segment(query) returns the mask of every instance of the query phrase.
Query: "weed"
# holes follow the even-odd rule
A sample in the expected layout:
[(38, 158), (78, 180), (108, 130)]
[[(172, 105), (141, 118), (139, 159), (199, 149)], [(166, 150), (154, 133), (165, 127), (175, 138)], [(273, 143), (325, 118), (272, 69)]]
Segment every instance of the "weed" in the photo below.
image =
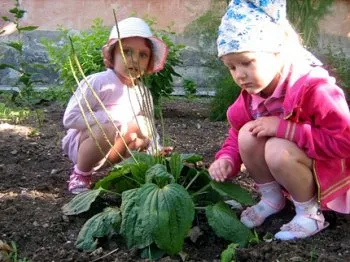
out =
[[(6, 46), (12, 48), (16, 53), (16, 59), (13, 59), (13, 61), (19, 60), (18, 64), (0, 64), (0, 70), (8, 69), (13, 70), (17, 72), (19, 76), (17, 82), (18, 92), (10, 92), (10, 97), (9, 101), (17, 107), (22, 107), (29, 108), (29, 110), (34, 111), (36, 116), (39, 114), (35, 106), (37, 103), (37, 96), (35, 95), (34, 84), (39, 81), (34, 81), (33, 78), (34, 74), (29, 71), (31, 67), (37, 68), (42, 67), (42, 65), (29, 63), (25, 59), (23, 48), (24, 44), (22, 40), (22, 33), (25, 32), (36, 30), (37, 26), (31, 26), (21, 27), (20, 21), (23, 17), (26, 11), (20, 8), (19, 0), (15, 0), (15, 6), (8, 12), (14, 15), (14, 20), (12, 21), (9, 17), (5, 16), (2, 17), (3, 21), (11, 22), (15, 23), (18, 34), (18, 40), (5, 43)], [(38, 118), (37, 119), (40, 128), (42, 123), (42, 119)]]
[(197, 86), (195, 82), (193, 80), (189, 79), (184, 79), (183, 81), (183, 85), (185, 92), (185, 96), (190, 99), (193, 99), (195, 97), (197, 90)]
[(216, 93), (211, 103), (210, 116), (210, 120), (215, 121), (222, 121), (226, 119), (226, 112), (228, 108), (236, 99), (240, 93), (240, 88), (233, 80), (231, 76), (227, 72), (224, 77), (218, 80), (215, 86)]

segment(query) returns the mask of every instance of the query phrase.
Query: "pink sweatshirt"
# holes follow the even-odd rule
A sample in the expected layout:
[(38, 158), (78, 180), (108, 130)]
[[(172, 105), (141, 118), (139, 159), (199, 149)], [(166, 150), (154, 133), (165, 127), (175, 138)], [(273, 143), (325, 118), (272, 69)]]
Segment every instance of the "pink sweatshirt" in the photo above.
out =
[[(283, 138), (294, 142), (313, 160), (313, 170), (318, 188), (318, 199), (323, 209), (332, 209), (339, 212), (350, 213), (350, 112), (342, 89), (335, 85), (334, 79), (322, 68), (301, 67), (291, 66), (289, 76), (278, 85), (287, 84), (287, 89), (283, 104), (283, 117), (280, 121), (277, 132), (276, 137)], [(228, 136), (220, 150), (216, 153), (216, 158), (228, 158), (233, 164), (234, 170), (231, 177), (236, 175), (239, 171), (242, 161), (239, 154), (237, 137), (240, 129), (245, 123), (253, 120), (249, 106), (251, 98), (247, 92), (243, 91), (233, 105), (227, 110), (227, 117), (231, 126)]]
[[(106, 71), (93, 74), (87, 77), (87, 79), (91, 86), (106, 108), (115, 124), (120, 127), (125, 125), (137, 115), (141, 114), (142, 103), (140, 104), (141, 99), (140, 90), (138, 87), (130, 88), (123, 84), (112, 69), (107, 69)], [(106, 112), (98, 100), (84, 80), (80, 82), (80, 87), (75, 91), (75, 95), (72, 96), (68, 104), (64, 114), (63, 121), (64, 126), (68, 129), (67, 134), (62, 141), (62, 146), (63, 150), (70, 158), (76, 164), (80, 133), (81, 131), (87, 129), (79, 104), (82, 104), (82, 109), (90, 126), (96, 124), (96, 122), (89, 110), (86, 102), (87, 100), (97, 120), (102, 124), (110, 121)]]

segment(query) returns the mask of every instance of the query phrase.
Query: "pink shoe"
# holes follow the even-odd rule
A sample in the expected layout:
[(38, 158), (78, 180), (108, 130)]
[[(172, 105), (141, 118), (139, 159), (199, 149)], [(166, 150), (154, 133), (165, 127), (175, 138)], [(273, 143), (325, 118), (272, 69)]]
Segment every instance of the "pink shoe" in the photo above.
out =
[(78, 174), (74, 169), (71, 175), (70, 174), (70, 179), (68, 183), (68, 189), (70, 193), (74, 194), (78, 194), (85, 191), (89, 190), (91, 183), (92, 175), (84, 175)]

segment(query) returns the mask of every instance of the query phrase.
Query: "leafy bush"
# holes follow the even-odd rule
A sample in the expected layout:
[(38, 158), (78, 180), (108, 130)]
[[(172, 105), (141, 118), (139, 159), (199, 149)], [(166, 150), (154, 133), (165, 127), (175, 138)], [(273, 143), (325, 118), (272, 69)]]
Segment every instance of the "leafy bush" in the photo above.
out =
[(215, 86), (215, 90), (216, 92), (214, 97), (211, 103), (210, 116), (210, 120), (215, 121), (221, 121), (226, 120), (226, 112), (228, 108), (236, 99), (240, 93), (240, 88), (233, 80), (230, 74), (226, 73), (217, 83)]
[[(69, 64), (69, 56), (71, 52), (71, 45), (68, 37), (71, 37), (77, 55), (85, 75), (89, 75), (93, 73), (100, 72), (105, 70), (101, 51), (102, 47), (107, 41), (110, 29), (104, 26), (100, 18), (93, 20), (93, 24), (90, 30), (73, 33), (67, 29), (59, 27), (60, 35), (58, 41), (46, 40), (42, 41), (47, 50), (52, 64), (59, 73), (59, 77), (68, 93), (71, 93), (71, 88), (77, 85)], [(153, 30), (155, 36), (159, 37), (167, 44), (169, 51), (166, 63), (164, 69), (157, 73), (144, 77), (144, 81), (146, 85), (151, 91), (154, 101), (155, 107), (159, 107), (160, 97), (164, 95), (170, 95), (173, 91), (172, 85), (173, 81), (173, 76), (180, 76), (174, 71), (174, 66), (181, 64), (179, 57), (179, 52), (184, 46), (176, 44), (169, 37), (174, 32), (162, 30), (157, 31)], [(155, 22), (148, 18), (147, 22), (152, 26)]]
[[(42, 40), (50, 58), (50, 64), (54, 66), (54, 69), (59, 72), (59, 77), (67, 93), (68, 94), (64, 96), (68, 98), (71, 96), (71, 89), (76, 86), (76, 82), (73, 76), (69, 61), (69, 57), (71, 53), (71, 45), (69, 40), (69, 36), (72, 39), (77, 56), (85, 74), (85, 75), (89, 75), (93, 73), (104, 71), (105, 69), (101, 52), (101, 48), (105, 44), (109, 34), (109, 30), (103, 25), (103, 21), (98, 18), (94, 20), (90, 30), (78, 32), (73, 32), (60, 26), (59, 29), (60, 34), (57, 41), (45, 39)], [(74, 65), (77, 72), (76, 64)]]
[(318, 27), (320, 19), (328, 12), (334, 0), (324, 0), (320, 1), (310, 0), (287, 0), (287, 15), (289, 20), (301, 35), (305, 46), (313, 48), (317, 47), (318, 41), (319, 31), (319, 27)]
[(345, 55), (342, 49), (337, 53), (336, 54), (329, 46), (327, 56), (328, 64), (330, 67), (329, 69), (332, 74), (334, 74), (337, 79), (337, 83), (343, 88), (349, 93), (350, 87), (350, 58)]
[(174, 151), (170, 157), (156, 157), (142, 153), (135, 152), (132, 157), (115, 166), (106, 177), (96, 183), (94, 190), (79, 194), (63, 207), (64, 215), (76, 215), (88, 211), (96, 200), (107, 194), (112, 203), (122, 203), (118, 205), (110, 205), (101, 213), (97, 214), (88, 220), (81, 230), (76, 243), (77, 248), (90, 251), (94, 250), (97, 246), (99, 238), (113, 234), (119, 234), (124, 238), (129, 248), (135, 248), (153, 258), (155, 253), (163, 255), (165, 253), (172, 255), (182, 251), (184, 240), (188, 234), (196, 215), (205, 213), (208, 223), (217, 235), (231, 242), (244, 246), (254, 237), (253, 233), (240, 222), (236, 215), (224, 201), (229, 198), (244, 204), (252, 204), (252, 199), (250, 194), (238, 185), (230, 183), (218, 183), (211, 180), (206, 169), (200, 167), (198, 163), (202, 160), (201, 156), (193, 154), (179, 154)]
[(0, 100), (6, 100), (5, 106), (9, 109), (1, 112), (6, 115), (12, 120), (16, 121), (20, 121), (27, 117), (27, 112), (28, 110), (35, 113), (39, 127), (42, 125), (42, 112), (34, 107), (40, 102), (39, 96), (34, 89), (34, 84), (38, 82), (34, 80), (35, 73), (31, 73), (31, 69), (43, 68), (43, 65), (30, 63), (26, 61), (24, 51), (24, 43), (22, 40), (22, 36), (23, 32), (29, 32), (37, 29), (37, 26), (21, 26), (21, 20), (26, 12), (26, 11), (20, 8), (19, 0), (15, 0), (15, 5), (8, 12), (13, 15), (13, 22), (8, 16), (3, 16), (2, 19), (7, 22), (12, 22), (15, 24), (17, 32), (17, 40), (1, 43), (14, 51), (14, 56), (10, 64), (4, 63), (0, 63), (0, 70), (8, 69), (15, 71), (18, 76), (16, 83), (17, 91), (12, 90), (6, 93), (4, 91), (0, 96)]
[(192, 98), (196, 95), (197, 90), (197, 86), (195, 82), (193, 80), (189, 79), (184, 79), (183, 82), (183, 86), (185, 91), (185, 95), (186, 97), (191, 99)]
[(155, 115), (157, 119), (161, 114), (160, 105), (160, 100), (162, 96), (168, 97), (174, 91), (172, 86), (173, 82), (173, 76), (182, 77), (177, 72), (176, 74), (174, 67), (182, 64), (180, 57), (180, 52), (185, 46), (181, 44), (177, 44), (172, 41), (171, 36), (176, 34), (172, 31), (170, 25), (167, 30), (155, 30), (151, 27), (157, 22), (153, 19), (149, 18), (145, 18), (146, 22), (150, 25), (155, 36), (163, 40), (167, 44), (168, 50), (168, 54), (164, 69), (159, 72), (144, 77), (145, 82), (147, 87), (149, 87), (151, 91), (155, 107)]

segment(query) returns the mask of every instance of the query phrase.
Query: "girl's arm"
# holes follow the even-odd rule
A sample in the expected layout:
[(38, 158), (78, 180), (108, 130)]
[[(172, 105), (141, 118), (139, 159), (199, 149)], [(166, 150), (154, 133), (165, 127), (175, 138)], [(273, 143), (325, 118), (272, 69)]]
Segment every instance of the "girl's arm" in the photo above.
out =
[(238, 145), (238, 131), (231, 127), (228, 132), (228, 136), (224, 142), (220, 150), (216, 153), (215, 157), (216, 161), (218, 159), (224, 158), (228, 160), (231, 164), (232, 168), (232, 176), (227, 178), (231, 178), (237, 175), (240, 170), (241, 165), (242, 161), (239, 154)]
[[(85, 116), (87, 121), (87, 123), (91, 126), (97, 123), (89, 110), (89, 106), (91, 108), (95, 116), (100, 123), (108, 123), (108, 118), (107, 113), (103, 110), (96, 110), (96, 108), (101, 108), (100, 106), (96, 107), (99, 103), (93, 93), (91, 89), (88, 85), (85, 80), (84, 80), (79, 83), (79, 86), (72, 97), (71, 97), (64, 114), (63, 123), (66, 128), (70, 128), (82, 130), (86, 129), (86, 123), (84, 119), (83, 112)], [(100, 93), (100, 85), (102, 84), (93, 77), (88, 77), (87, 80), (89, 84), (100, 98), (102, 97)], [(81, 105), (82, 109), (78, 106)]]
[(234, 104), (230, 106), (227, 112), (227, 118), (230, 124), (230, 128), (228, 134), (228, 136), (224, 142), (220, 150), (215, 154), (215, 159), (224, 158), (228, 159), (231, 164), (233, 169), (232, 173), (232, 177), (239, 173), (242, 162), (238, 147), (238, 137), (239, 129), (246, 123), (251, 120), (247, 112), (243, 95), (241, 94), (237, 99)]
[(276, 136), (287, 139), (296, 143), (299, 148), (303, 149), (308, 156), (315, 159), (324, 160), (331, 158), (346, 158), (350, 157), (350, 116), (349, 109), (342, 90), (336, 86), (329, 84), (323, 84), (318, 86), (310, 88), (306, 93), (302, 108), (304, 112), (310, 115), (311, 123), (296, 123), (286, 120), (281, 120), (279, 124)]

